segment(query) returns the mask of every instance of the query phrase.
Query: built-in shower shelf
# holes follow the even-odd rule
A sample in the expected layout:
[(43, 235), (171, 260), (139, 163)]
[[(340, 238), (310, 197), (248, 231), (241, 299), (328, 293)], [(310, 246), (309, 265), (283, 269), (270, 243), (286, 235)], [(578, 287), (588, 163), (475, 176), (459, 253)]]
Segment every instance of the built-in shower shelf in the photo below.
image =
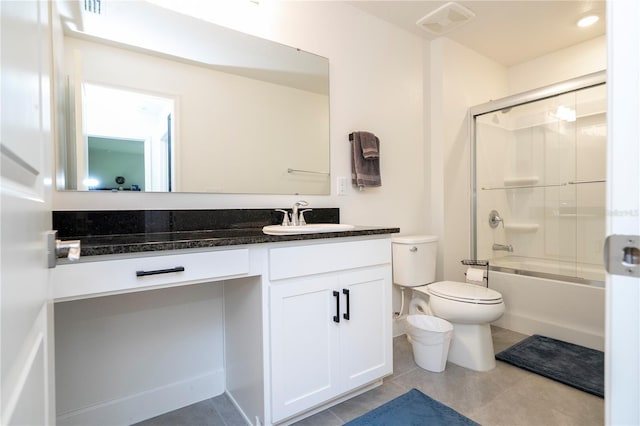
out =
[(509, 224), (505, 224), (504, 227), (505, 231), (524, 233), (529, 233), (536, 232), (539, 228), (539, 224), (533, 223), (513, 223)]
[[(514, 185), (516, 184), (500, 187), (481, 187), (482, 190), (507, 190), (516, 189), (537, 188), (541, 188), (560, 187), (570, 185), (566, 182), (561, 183), (545, 184), (532, 184)], [(570, 183), (573, 184), (575, 183)]]
[(521, 177), (514, 177), (504, 178), (504, 183), (505, 187), (516, 186), (522, 186), (533, 185), (537, 184), (539, 180), (539, 176), (523, 176)]
[(505, 186), (501, 187), (481, 187), (482, 190), (503, 190), (512, 189), (535, 188), (539, 188), (560, 187), (570, 185), (576, 185), (598, 183), (605, 183), (606, 179), (604, 179), (573, 181), (545, 184), (537, 184), (539, 178), (536, 176), (532, 176), (528, 177), (505, 178), (504, 181)]

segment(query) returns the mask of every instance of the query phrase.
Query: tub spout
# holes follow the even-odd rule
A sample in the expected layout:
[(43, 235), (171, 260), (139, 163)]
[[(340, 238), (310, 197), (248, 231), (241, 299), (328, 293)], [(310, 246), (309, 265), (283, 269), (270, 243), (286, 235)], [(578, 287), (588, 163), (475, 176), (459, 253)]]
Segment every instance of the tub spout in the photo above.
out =
[(513, 252), (513, 246), (511, 245), (493, 244), (492, 249), (494, 251), (502, 251)]

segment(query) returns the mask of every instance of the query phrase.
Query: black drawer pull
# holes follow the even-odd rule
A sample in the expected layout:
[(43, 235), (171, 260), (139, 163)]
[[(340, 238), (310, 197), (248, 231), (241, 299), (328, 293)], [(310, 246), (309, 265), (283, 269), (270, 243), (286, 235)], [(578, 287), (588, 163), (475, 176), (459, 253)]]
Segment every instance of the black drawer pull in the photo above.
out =
[(350, 293), (349, 289), (343, 289), (343, 294), (347, 295), (346, 296), (346, 313), (342, 315), (345, 320), (350, 320)]
[(340, 321), (340, 301), (339, 294), (341, 294), (337, 291), (333, 291), (333, 295), (336, 299), (336, 314), (337, 315), (333, 316), (333, 321), (337, 323), (341, 322)]
[(170, 273), (181, 272), (185, 271), (185, 267), (180, 266), (172, 268), (156, 270), (144, 271), (136, 271), (136, 276), (139, 277), (143, 276), (156, 275)]

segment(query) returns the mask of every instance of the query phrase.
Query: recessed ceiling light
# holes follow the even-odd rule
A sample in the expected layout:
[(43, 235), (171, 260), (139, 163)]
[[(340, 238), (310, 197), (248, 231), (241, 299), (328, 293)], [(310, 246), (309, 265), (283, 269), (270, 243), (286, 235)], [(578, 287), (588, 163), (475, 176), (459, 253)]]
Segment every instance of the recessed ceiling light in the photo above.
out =
[(592, 25), (599, 21), (599, 19), (600, 19), (598, 15), (587, 15), (579, 20), (577, 23), (578, 28), (579, 27), (587, 27)]

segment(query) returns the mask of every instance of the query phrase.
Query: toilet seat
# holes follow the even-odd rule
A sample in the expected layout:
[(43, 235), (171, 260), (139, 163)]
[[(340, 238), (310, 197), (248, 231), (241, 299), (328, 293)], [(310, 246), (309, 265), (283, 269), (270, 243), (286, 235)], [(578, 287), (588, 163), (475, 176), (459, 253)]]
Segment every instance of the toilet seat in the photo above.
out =
[(491, 305), (503, 303), (502, 296), (499, 292), (488, 288), (473, 284), (449, 281), (443, 281), (427, 285), (426, 290), (427, 294), (446, 299), (463, 303), (486, 305)]

